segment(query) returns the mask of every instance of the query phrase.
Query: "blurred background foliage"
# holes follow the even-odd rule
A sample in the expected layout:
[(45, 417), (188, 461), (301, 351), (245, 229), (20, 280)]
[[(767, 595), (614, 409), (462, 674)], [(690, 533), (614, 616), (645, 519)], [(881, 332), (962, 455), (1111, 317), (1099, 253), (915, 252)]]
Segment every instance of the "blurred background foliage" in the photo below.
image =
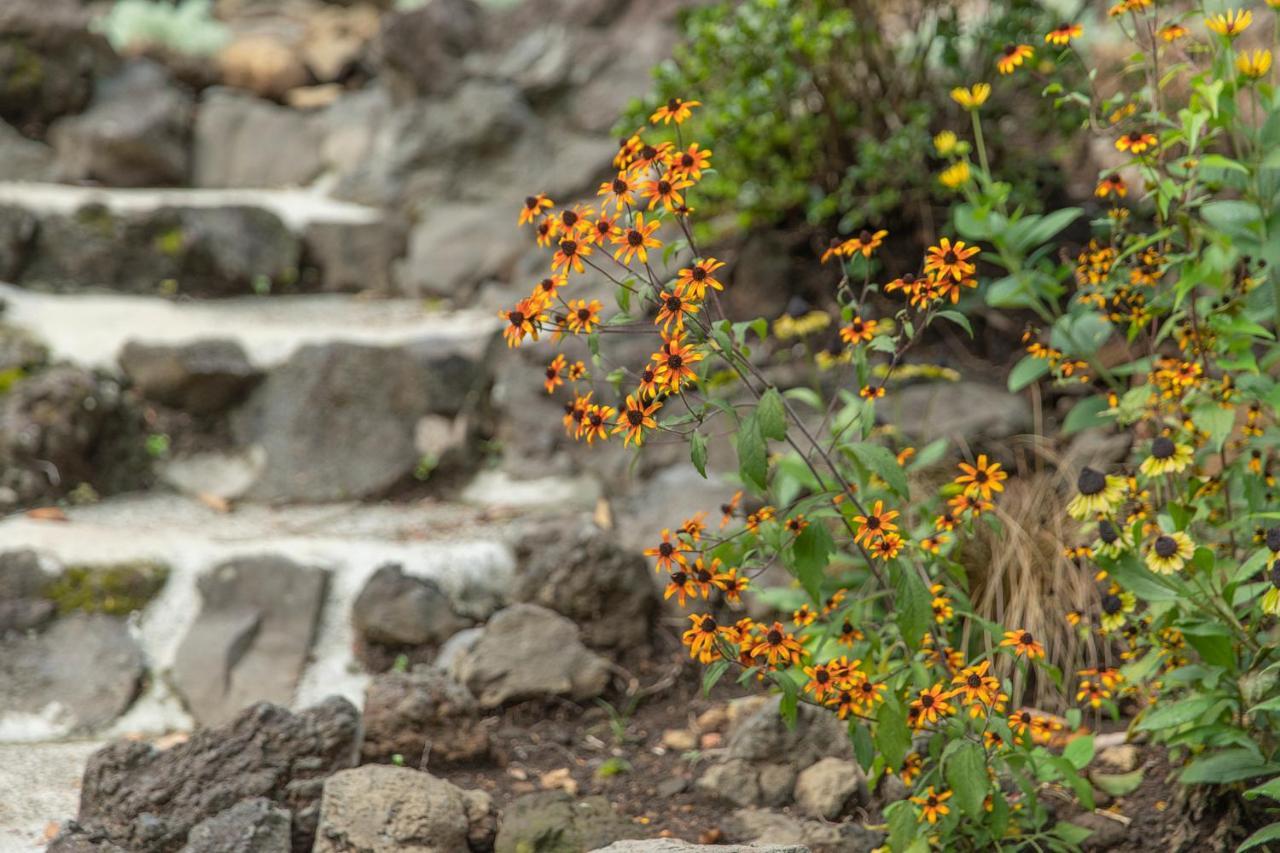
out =
[[(1077, 4), (1000, 0), (980, 4), (917, 0), (888, 3), (865, 0), (730, 0), (685, 12), (682, 44), (656, 70), (653, 98), (634, 105), (617, 129), (624, 134), (641, 125), (651, 106), (675, 95), (704, 102), (687, 132), (715, 150), (716, 174), (701, 186), (714, 215), (731, 216), (738, 227), (803, 225), (846, 234), (871, 225), (933, 232), (936, 206), (948, 193), (937, 181), (932, 134), (957, 124), (958, 109), (948, 95), (953, 87), (993, 79), (995, 114), (1007, 117), (990, 143), (1003, 173), (1020, 192), (1012, 201), (1033, 210), (1061, 191), (1062, 151), (1054, 151), (1046, 141), (1072, 137), (1059, 131), (1078, 127), (1083, 115), (1071, 108), (1055, 109), (1052, 99), (1026, 98), (1026, 90), (995, 80), (994, 59), (1003, 45), (1028, 32), (1045, 32), (1080, 12)], [(1037, 43), (1035, 63), (1054, 63), (1057, 53)]]

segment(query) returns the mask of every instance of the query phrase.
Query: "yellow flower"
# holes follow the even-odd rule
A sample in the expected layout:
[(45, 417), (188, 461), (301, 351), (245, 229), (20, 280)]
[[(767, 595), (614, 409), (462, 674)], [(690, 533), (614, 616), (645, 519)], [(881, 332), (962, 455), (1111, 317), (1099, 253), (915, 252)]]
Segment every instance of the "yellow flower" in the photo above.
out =
[(929, 786), (923, 796), (911, 797), (912, 802), (922, 806), (920, 820), (935, 824), (939, 816), (948, 814), (950, 810), (945, 801), (952, 796), (952, 791), (946, 791), (935, 793), (933, 786)]
[(1242, 51), (1237, 54), (1235, 62), (1237, 68), (1244, 76), (1254, 79), (1258, 79), (1266, 75), (1270, 69), (1272, 62), (1272, 55), (1270, 51), (1265, 49), (1258, 49), (1251, 51)]
[(942, 172), (939, 176), (939, 181), (946, 187), (953, 190), (965, 184), (970, 180), (971, 174), (970, 167), (966, 161), (960, 160), (953, 164)]
[(1078, 520), (1085, 521), (1100, 515), (1108, 514), (1125, 499), (1125, 481), (1120, 477), (1107, 475), (1086, 466), (1079, 475), (1077, 485), (1078, 493), (1068, 505), (1067, 511), (1070, 516)]
[(1168, 473), (1180, 473), (1192, 463), (1193, 453), (1189, 446), (1176, 444), (1166, 436), (1159, 436), (1153, 441), (1150, 454), (1140, 465), (1140, 472), (1147, 477), (1158, 477)]
[(1280, 560), (1272, 565), (1269, 575), (1270, 585), (1263, 596), (1262, 603), (1263, 612), (1275, 616), (1280, 616)]
[(990, 84), (985, 83), (976, 83), (967, 89), (963, 87), (952, 88), (951, 95), (952, 99), (967, 110), (975, 110), (982, 106), (989, 98), (991, 90)]
[(1180, 531), (1168, 534), (1160, 534), (1153, 540), (1147, 551), (1146, 564), (1151, 571), (1160, 574), (1172, 574), (1182, 569), (1194, 553), (1195, 545), (1185, 533)]
[(1233, 9), (1206, 18), (1206, 26), (1214, 32), (1222, 36), (1232, 39), (1244, 32), (1250, 25), (1252, 21), (1252, 11)]
[(950, 155), (955, 149), (958, 142), (958, 138), (956, 134), (949, 130), (944, 130), (935, 135), (933, 139), (933, 144), (938, 155), (945, 157)]

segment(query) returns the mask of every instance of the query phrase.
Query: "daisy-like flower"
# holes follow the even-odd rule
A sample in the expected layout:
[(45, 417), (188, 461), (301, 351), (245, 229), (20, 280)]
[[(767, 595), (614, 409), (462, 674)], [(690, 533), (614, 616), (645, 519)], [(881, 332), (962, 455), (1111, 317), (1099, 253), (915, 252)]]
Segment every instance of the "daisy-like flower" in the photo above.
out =
[(785, 529), (794, 536), (798, 536), (810, 525), (803, 514), (798, 514), (788, 518), (783, 525)]
[(817, 614), (813, 612), (812, 608), (807, 604), (803, 604), (792, 613), (792, 622), (798, 626), (804, 627), (813, 623), (817, 619)]
[(1128, 190), (1127, 184), (1118, 173), (1111, 173), (1099, 181), (1095, 189), (1095, 196), (1099, 198), (1107, 198), (1113, 195), (1118, 198), (1126, 197)]
[(665, 339), (662, 348), (651, 356), (656, 366), (655, 374), (657, 382), (672, 393), (677, 393), (683, 384), (690, 383), (696, 380), (696, 374), (691, 365), (703, 360), (703, 355), (696, 350), (693, 345), (685, 343), (682, 335), (677, 334)]
[(873, 713), (877, 704), (883, 701), (883, 695), (887, 689), (887, 685), (872, 681), (866, 673), (859, 669), (854, 669), (849, 674), (848, 686), (855, 699), (855, 703), (861, 712), (869, 715)]
[(1045, 651), (1043, 647), (1030, 632), (1023, 630), (1005, 631), (1004, 638), (999, 645), (1003, 647), (1011, 648), (1016, 656), (1024, 656), (1031, 660), (1045, 657)]
[(677, 334), (684, 330), (684, 318), (697, 313), (700, 306), (694, 301), (683, 297), (677, 293), (671, 292), (663, 292), (658, 299), (659, 310), (655, 320), (655, 324), (661, 324), (664, 332), (666, 333), (673, 324)]
[(1109, 515), (1125, 498), (1125, 481), (1121, 477), (1105, 475), (1089, 466), (1081, 470), (1077, 482), (1078, 494), (1068, 503), (1067, 512), (1073, 518), (1083, 521), (1102, 515)]
[(1109, 689), (1113, 689), (1124, 682), (1124, 677), (1117, 668), (1110, 666), (1101, 666), (1101, 667), (1081, 669), (1076, 672), (1078, 676), (1098, 681)]
[(575, 334), (582, 333), (589, 333), (599, 325), (599, 313), (604, 306), (597, 300), (593, 300), (589, 303), (584, 299), (572, 300), (567, 303), (568, 311), (565, 322), (569, 330)]
[(1141, 464), (1139, 469), (1142, 474), (1148, 477), (1158, 477), (1168, 473), (1178, 473), (1186, 469), (1192, 462), (1193, 452), (1190, 446), (1178, 444), (1166, 436), (1158, 436), (1152, 443), (1150, 454)]
[(710, 168), (711, 150), (700, 148), (699, 144), (694, 142), (685, 150), (673, 154), (670, 167), (671, 173), (676, 176), (692, 181), (700, 180), (703, 170)]
[(767, 505), (754, 512), (747, 515), (744, 523), (747, 530), (754, 534), (758, 533), (761, 524), (776, 517), (776, 512), (774, 508)]
[(950, 598), (944, 595), (938, 595), (936, 593), (931, 602), (931, 607), (934, 617), (935, 623), (942, 624), (954, 616), (954, 610)]
[(919, 545), (922, 550), (932, 554), (939, 554), (942, 547), (947, 543), (948, 539), (944, 534), (935, 534), (926, 537), (920, 540)]
[(1128, 544), (1117, 525), (1108, 518), (1099, 519), (1097, 529), (1098, 539), (1090, 548), (1090, 552), (1097, 555), (1114, 558), (1124, 551)]
[(620, 234), (621, 230), (615, 220), (603, 213), (591, 223), (589, 228), (579, 234), (586, 243), (603, 245), (606, 240), (612, 240)]
[(644, 430), (657, 428), (657, 424), (652, 415), (663, 405), (659, 402), (639, 400), (633, 395), (627, 395), (622, 409), (617, 416), (613, 434), (624, 433), (624, 447), (634, 442), (637, 447), (642, 446), (644, 438)]
[(572, 401), (565, 404), (565, 413), (563, 417), (563, 423), (567, 435), (577, 438), (581, 435), (583, 422), (585, 418), (586, 411), (590, 404), (592, 393), (590, 392), (584, 395), (577, 395)]
[(577, 382), (586, 378), (588, 372), (585, 363), (580, 360), (569, 365), (568, 372), (568, 378), (572, 381)]
[(730, 603), (737, 604), (741, 603), (741, 595), (749, 586), (749, 579), (738, 574), (738, 569), (734, 567), (718, 573), (712, 578), (712, 582), (724, 595), (725, 600)]
[(1206, 26), (1212, 31), (1226, 38), (1233, 39), (1241, 34), (1252, 24), (1252, 10), (1231, 9), (1224, 12), (1208, 16), (1205, 21)]
[(877, 500), (868, 514), (855, 516), (851, 520), (858, 525), (858, 530), (855, 535), (855, 544), (865, 541), (869, 544), (875, 540), (882, 538), (885, 534), (898, 530), (897, 525), (892, 521), (900, 515), (898, 511), (884, 509), (882, 500)]
[(971, 177), (971, 170), (969, 164), (964, 160), (959, 160), (949, 166), (939, 174), (938, 179), (941, 184), (949, 189), (956, 189), (968, 183)]
[(837, 637), (837, 644), (851, 649), (855, 642), (864, 639), (864, 634), (846, 618), (841, 625), (840, 632)]
[(991, 91), (991, 86), (987, 83), (976, 83), (968, 88), (960, 87), (953, 88), (950, 93), (953, 100), (965, 109), (971, 111), (979, 109), (989, 98)]
[(619, 149), (613, 160), (613, 167), (620, 170), (627, 169), (644, 146), (642, 138), (636, 133), (630, 136), (622, 138), (619, 143)]
[(655, 124), (660, 121), (665, 125), (674, 121), (678, 126), (691, 117), (692, 107), (701, 106), (700, 101), (692, 100), (684, 100), (680, 98), (673, 97), (654, 111), (650, 118), (650, 122)]
[(954, 246), (948, 237), (941, 237), (937, 246), (932, 246), (927, 249), (924, 267), (925, 274), (934, 273), (939, 279), (949, 277), (959, 280), (973, 276), (976, 271), (976, 266), (969, 259), (980, 253), (980, 248), (976, 246), (966, 247), (965, 241), (956, 241)]
[(541, 325), (546, 319), (546, 313), (542, 308), (528, 299), (523, 299), (512, 309), (499, 312), (499, 317), (507, 321), (508, 325), (503, 330), (503, 336), (509, 348), (519, 346), (525, 337), (529, 336), (537, 340)]
[(913, 751), (907, 754), (904, 759), (902, 768), (899, 772), (899, 775), (905, 785), (910, 786), (923, 770), (923, 761), (922, 756), (918, 753)]
[(530, 296), (531, 301), (544, 308), (549, 307), (554, 301), (560, 288), (564, 286), (567, 280), (564, 275), (554, 275), (543, 278), (535, 287)]
[(612, 240), (618, 247), (614, 252), (614, 257), (624, 264), (630, 264), (633, 257), (637, 257), (641, 263), (647, 263), (648, 249), (660, 247), (662, 243), (651, 235), (661, 226), (658, 221), (645, 222), (643, 213), (637, 213), (634, 221), (629, 228), (619, 230)]
[(698, 588), (691, 575), (686, 570), (678, 569), (669, 576), (668, 583), (664, 591), (664, 601), (675, 595), (680, 606), (685, 606), (687, 598), (692, 597), (697, 598)]
[(1083, 32), (1083, 27), (1077, 23), (1062, 23), (1049, 32), (1045, 37), (1045, 42), (1057, 46), (1064, 46), (1069, 45), (1070, 41), (1081, 36)]
[(720, 291), (724, 289), (723, 284), (715, 278), (715, 272), (725, 265), (724, 262), (711, 258), (706, 258), (698, 261), (689, 267), (679, 270), (675, 287), (676, 292), (687, 298), (701, 302), (705, 297), (708, 288)]
[(916, 698), (911, 703), (911, 708), (916, 710), (915, 728), (920, 729), (938, 721), (954, 712), (954, 707), (947, 701), (952, 694), (943, 691), (943, 685), (939, 683), (920, 691)]
[(1011, 74), (1015, 69), (1023, 64), (1025, 60), (1031, 57), (1034, 51), (1030, 45), (1008, 43), (1002, 50), (996, 64), (998, 72), (1003, 75)]
[(743, 495), (743, 491), (737, 491), (727, 502), (721, 505), (722, 516), (719, 527), (723, 529), (730, 524), (739, 510)]
[(920, 819), (922, 823), (926, 821), (932, 825), (936, 823), (939, 817), (949, 814), (950, 810), (945, 801), (952, 796), (952, 792), (948, 790), (935, 793), (933, 786), (928, 786), (922, 795), (911, 797), (911, 801), (921, 806)]
[(632, 174), (639, 174), (647, 171), (652, 168), (665, 167), (674, 148), (673, 142), (662, 142), (655, 146), (647, 144), (643, 145), (636, 153), (627, 167)]
[(1034, 721), (1035, 717), (1031, 712), (1025, 709), (1021, 709), (1010, 714), (1007, 721), (1011, 730), (1015, 737), (1015, 742), (1021, 743), (1021, 737), (1026, 734)]
[(1270, 50), (1262, 49), (1256, 49), (1251, 51), (1242, 51), (1237, 54), (1235, 64), (1240, 73), (1246, 77), (1253, 79), (1258, 79), (1266, 76), (1272, 65), (1272, 54)]
[(637, 387), (637, 393), (646, 398), (652, 398), (658, 396), (660, 389), (657, 379), (656, 367), (652, 365), (647, 365), (640, 371), (639, 378), (639, 383)]
[(803, 653), (803, 648), (795, 636), (785, 631), (781, 623), (776, 621), (767, 629), (762, 631), (751, 647), (750, 653), (753, 658), (764, 657), (769, 666), (799, 664)]
[(1158, 144), (1158, 140), (1154, 133), (1139, 131), (1133, 131), (1119, 137), (1115, 143), (1116, 149), (1122, 152), (1128, 152), (1134, 155), (1138, 155)]
[(1133, 612), (1136, 606), (1136, 598), (1133, 593), (1120, 590), (1114, 586), (1110, 591), (1102, 595), (1100, 604), (1101, 608), (1100, 625), (1105, 631), (1116, 631), (1124, 624), (1126, 615)]
[(1273, 616), (1280, 616), (1280, 559), (1273, 563), (1268, 576), (1270, 583), (1262, 597), (1261, 606), (1263, 612)]
[(867, 385), (859, 388), (859, 396), (865, 399), (872, 400), (884, 397), (886, 392), (883, 386), (875, 386)]
[(840, 247), (840, 253), (850, 257), (860, 252), (865, 258), (870, 258), (876, 249), (882, 244), (884, 239), (888, 234), (888, 230), (880, 230), (873, 232), (862, 230), (859, 234), (843, 242)]
[(1167, 534), (1162, 533), (1154, 538), (1148, 547), (1145, 559), (1146, 564), (1152, 572), (1164, 575), (1172, 574), (1181, 570), (1192, 556), (1195, 549), (1194, 543), (1186, 533), (1179, 531)]
[(583, 423), (582, 433), (589, 445), (597, 438), (603, 441), (607, 440), (609, 433), (609, 422), (615, 418), (616, 412), (614, 408), (606, 405), (593, 404), (587, 408)]
[(543, 193), (532, 196), (526, 197), (519, 213), (518, 224), (522, 226), (535, 220), (544, 211), (554, 207), (554, 202)]
[(1076, 695), (1076, 702), (1085, 702), (1094, 708), (1100, 708), (1103, 701), (1111, 696), (1111, 692), (1103, 685), (1089, 680), (1082, 680)]
[(942, 157), (948, 157), (955, 151), (958, 146), (959, 140), (955, 132), (948, 130), (942, 130), (934, 136), (932, 141), (937, 154)]
[(804, 692), (813, 694), (816, 701), (823, 702), (829, 694), (837, 693), (837, 679), (829, 664), (816, 664), (816, 665), (804, 667), (802, 672), (810, 679), (803, 687)]
[(701, 511), (696, 513), (691, 517), (684, 520), (680, 527), (680, 533), (686, 536), (695, 543), (701, 541), (702, 535), (705, 531), (707, 526), (704, 519), (706, 515), (705, 511)]
[(682, 642), (690, 647), (690, 657), (697, 657), (701, 663), (709, 663), (721, 657), (720, 653), (716, 646), (717, 639), (731, 632), (728, 627), (718, 625), (713, 616), (709, 614), (689, 614), (692, 626), (682, 634)]
[(603, 182), (600, 186), (597, 195), (606, 197), (605, 201), (613, 200), (616, 212), (620, 212), (627, 207), (635, 203), (635, 194), (637, 187), (635, 182), (626, 171), (619, 171), (612, 180)]
[(973, 718), (984, 716), (987, 709), (994, 706), (1001, 695), (1001, 682), (989, 673), (990, 660), (984, 660), (977, 664), (963, 669), (953, 677), (952, 684), (954, 688), (953, 695), (958, 697), (966, 704), (970, 705), (970, 713)]
[(545, 370), (544, 388), (548, 394), (554, 393), (555, 388), (564, 384), (563, 374), (567, 365), (567, 361), (563, 353), (559, 353), (555, 357), (547, 366)]
[(575, 239), (563, 239), (558, 243), (557, 250), (553, 256), (552, 265), (553, 272), (563, 269), (566, 276), (571, 269), (576, 272), (581, 273), (585, 270), (581, 258), (591, 255), (593, 250), (588, 242)]
[(717, 558), (712, 558), (709, 564), (704, 557), (700, 556), (695, 559), (694, 565), (689, 568), (688, 572), (703, 599), (709, 599), (714, 585), (714, 578), (721, 568), (721, 561)]
[(668, 172), (660, 178), (646, 182), (642, 188), (642, 197), (649, 199), (648, 209), (653, 210), (660, 202), (668, 212), (674, 212), (684, 205), (684, 199), (680, 191), (689, 187), (693, 186), (693, 182)]
[(1158, 30), (1158, 34), (1165, 42), (1170, 43), (1188, 36), (1189, 32), (1185, 26), (1177, 23), (1171, 23), (1162, 27)]
[(1003, 482), (1008, 478), (1008, 473), (1002, 470), (999, 462), (989, 462), (986, 454), (980, 454), (973, 466), (961, 461), (958, 466), (963, 472), (953, 480), (957, 485), (961, 485), (965, 493), (974, 496), (980, 495), (983, 499), (990, 500), (993, 494), (1004, 490)]
[(869, 543), (869, 549), (872, 555), (883, 560), (894, 559), (902, 549), (903, 541), (901, 537), (895, 533), (887, 533)]
[(843, 327), (839, 333), (840, 338), (851, 346), (863, 342), (869, 342), (876, 334), (878, 324), (876, 320), (864, 320), (861, 316), (855, 315), (847, 326)]
[(688, 564), (686, 554), (689, 548), (687, 544), (672, 535), (670, 529), (662, 529), (661, 534), (661, 540), (659, 544), (643, 551), (643, 555), (655, 558), (655, 571), (666, 571), (670, 573), (678, 568), (687, 568)]

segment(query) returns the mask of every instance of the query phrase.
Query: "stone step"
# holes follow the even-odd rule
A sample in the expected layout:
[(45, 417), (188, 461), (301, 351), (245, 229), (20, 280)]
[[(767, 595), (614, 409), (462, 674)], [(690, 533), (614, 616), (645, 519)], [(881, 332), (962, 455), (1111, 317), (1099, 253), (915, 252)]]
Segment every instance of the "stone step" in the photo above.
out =
[(296, 189), (128, 189), (27, 182), (0, 182), (0, 278), (39, 289), (70, 291), (94, 288), (146, 294), (216, 296), (271, 292), (350, 291), (390, 292), (392, 261), (402, 253), (403, 241), (398, 228), (377, 208), (335, 200), (315, 191)]
[(236, 297), (213, 301), (177, 301), (156, 297), (99, 293), (49, 294), (0, 283), (0, 298), (6, 308), (0, 317), (5, 323), (23, 329), (49, 348), (52, 358), (91, 368), (115, 369), (126, 343), (179, 346), (209, 339), (229, 340), (242, 347), (252, 366), (266, 371), (288, 360), (301, 347), (312, 344), (349, 343), (370, 346), (450, 349), (487, 347), (502, 324), (494, 315), (476, 310), (438, 311), (419, 300), (362, 298), (341, 294), (308, 294), (270, 298)]
[[(372, 572), (386, 563), (398, 563), (407, 575), (435, 580), (457, 612), (482, 620), (506, 602), (514, 570), (514, 555), (508, 543), (516, 515), (488, 513), (466, 505), (436, 502), (407, 505), (336, 504), (271, 508), (247, 506), (226, 514), (198, 502), (164, 494), (143, 494), (65, 510), (65, 519), (51, 520), (16, 514), (0, 521), (0, 553), (33, 549), (47, 565), (93, 567), (158, 564), (168, 569), (162, 588), (130, 622), (130, 632), (140, 648), (150, 677), (145, 691), (118, 720), (91, 733), (103, 736), (189, 730), (194, 725), (170, 684), (179, 648), (202, 608), (198, 580), (229, 560), (256, 557), (283, 558), (309, 570), (322, 569), (329, 574), (312, 643), (290, 704), (300, 709), (336, 693), (360, 706), (368, 676), (356, 662), (350, 614), (353, 602)], [(67, 736), (76, 728), (57, 707), (44, 707), (38, 712), (0, 712), (0, 742), (48, 741)], [(279, 689), (263, 678), (261, 698)]]

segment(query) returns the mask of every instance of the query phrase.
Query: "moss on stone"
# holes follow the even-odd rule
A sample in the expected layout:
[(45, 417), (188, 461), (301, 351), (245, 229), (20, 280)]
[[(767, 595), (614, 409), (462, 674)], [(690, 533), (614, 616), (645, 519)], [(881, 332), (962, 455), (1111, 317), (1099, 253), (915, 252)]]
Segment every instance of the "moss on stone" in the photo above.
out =
[(74, 612), (101, 613), (117, 616), (125, 616), (146, 606), (161, 590), (169, 574), (169, 568), (161, 564), (143, 560), (115, 564), (97, 565), (70, 565), (47, 588), (46, 597), (54, 603), (60, 616)]
[(163, 231), (154, 238), (153, 244), (155, 251), (168, 257), (173, 258), (179, 257), (183, 251), (185, 243), (185, 237), (181, 227), (174, 226)]

